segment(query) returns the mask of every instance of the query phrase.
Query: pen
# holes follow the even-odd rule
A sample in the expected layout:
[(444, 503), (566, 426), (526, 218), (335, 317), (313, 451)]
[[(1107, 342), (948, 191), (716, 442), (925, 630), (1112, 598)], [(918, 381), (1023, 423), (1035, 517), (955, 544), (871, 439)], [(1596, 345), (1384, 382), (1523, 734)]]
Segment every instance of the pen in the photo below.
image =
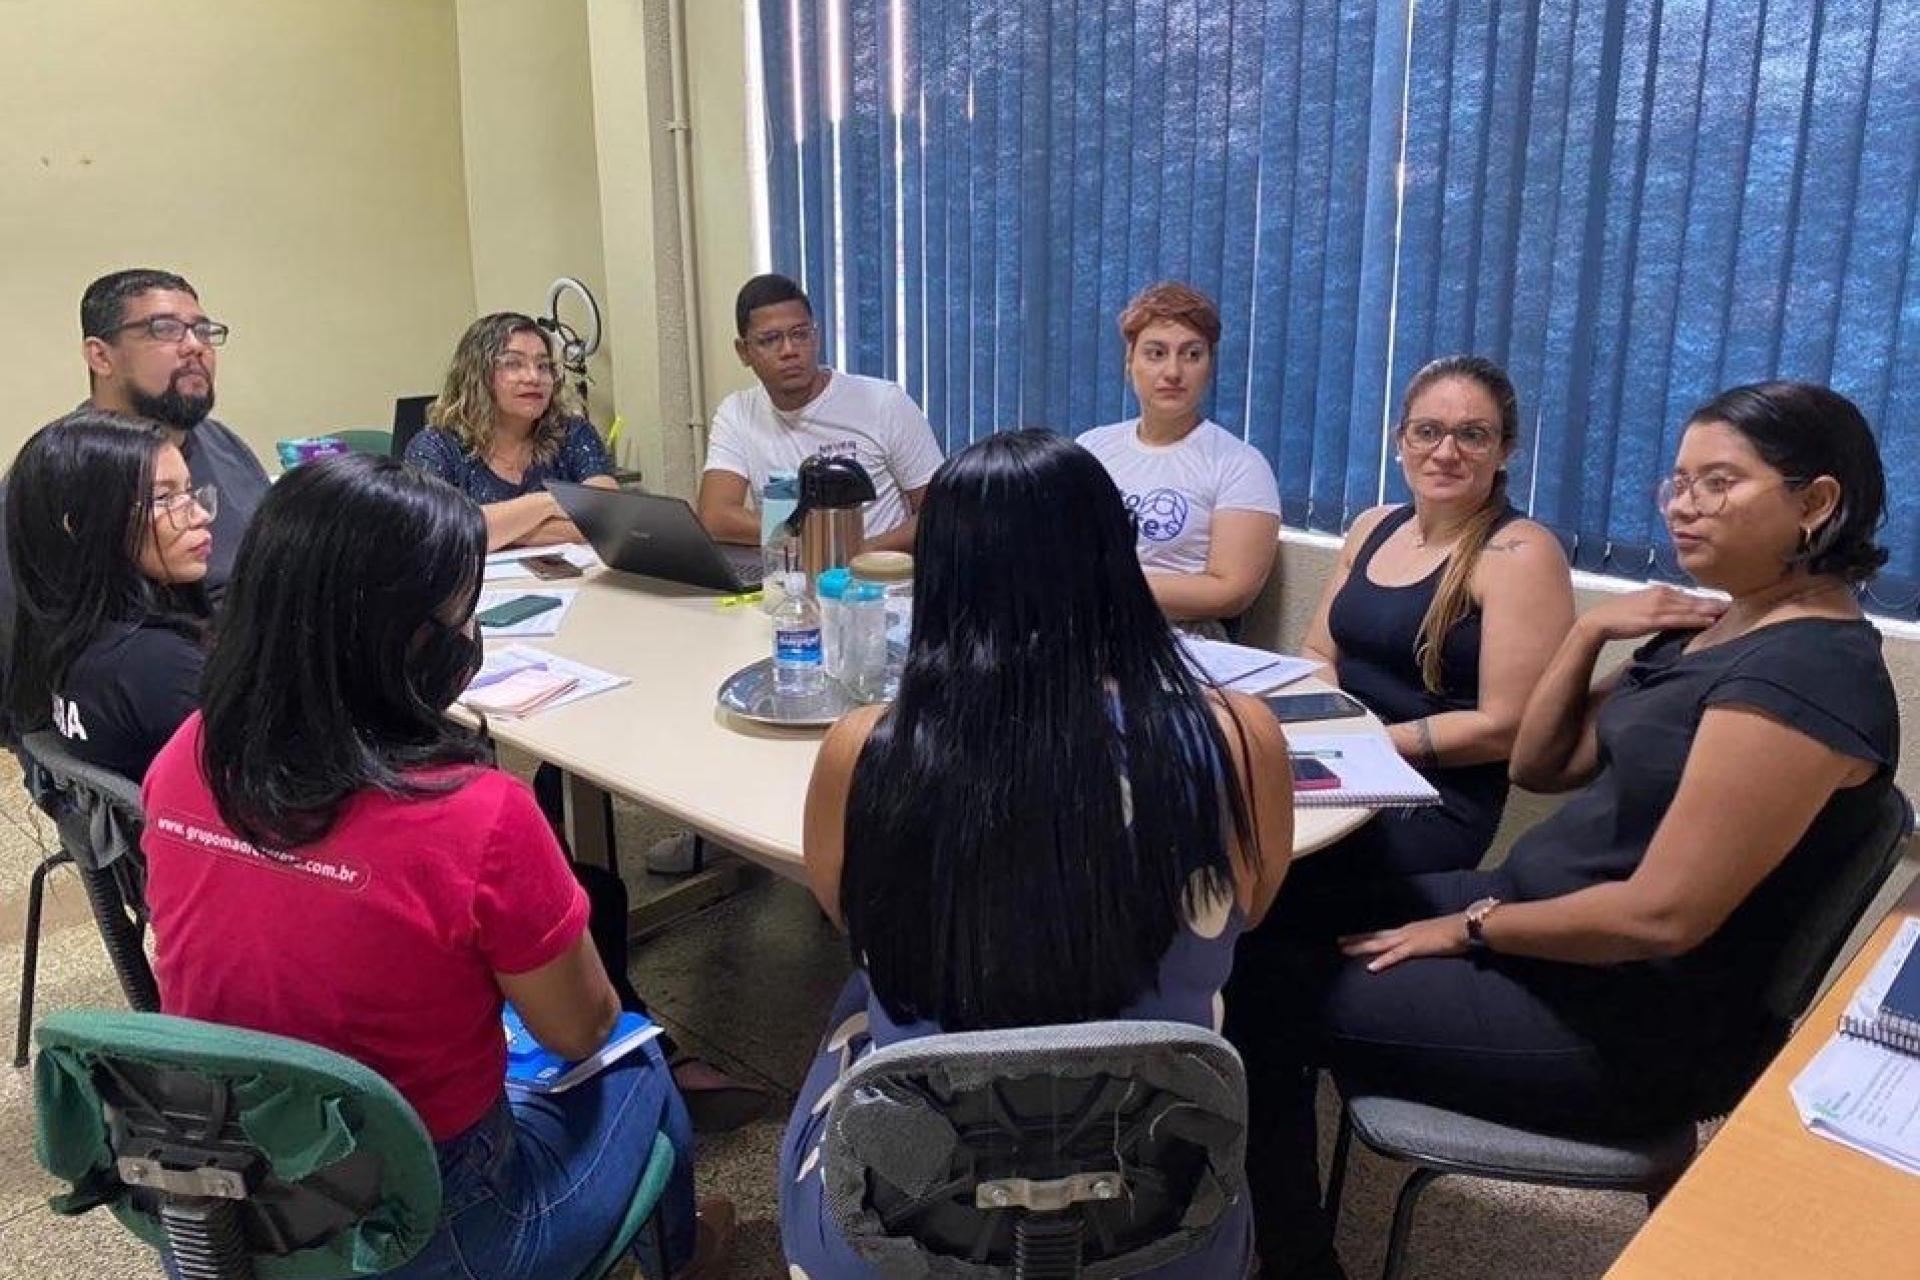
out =
[(752, 591), (721, 598), (716, 603), (718, 608), (729, 608), (745, 604), (756, 603), (762, 599), (763, 591), (757, 589)]
[(1308, 749), (1310, 750), (1291, 751), (1290, 755), (1296, 758), (1302, 758), (1326, 760), (1330, 759), (1337, 760), (1343, 758), (1343, 751), (1336, 749)]

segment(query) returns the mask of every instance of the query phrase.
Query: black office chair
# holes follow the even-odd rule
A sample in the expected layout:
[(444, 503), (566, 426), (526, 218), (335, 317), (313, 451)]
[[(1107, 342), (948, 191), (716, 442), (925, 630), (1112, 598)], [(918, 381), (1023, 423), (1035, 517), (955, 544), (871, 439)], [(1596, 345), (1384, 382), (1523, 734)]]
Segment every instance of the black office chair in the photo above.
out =
[(56, 731), (42, 730), (25, 735), (18, 746), (30, 796), (56, 825), (61, 850), (36, 868), (30, 884), (14, 1065), (21, 1068), (27, 1064), (34, 1003), (45, 877), (56, 867), (71, 864), (77, 869), (111, 963), (131, 1008), (149, 1012), (159, 1009), (157, 985), (143, 945), (148, 921), (144, 897), (145, 861), (138, 847), (143, 823), (138, 787), (127, 778), (84, 762), (70, 752)]
[(1205, 1245), (1233, 1201), (1244, 1197), (1245, 1081), (1239, 1056), (1221, 1037), (1195, 1026), (1164, 1022), (1110, 1022), (1008, 1031), (934, 1035), (879, 1049), (851, 1068), (833, 1098), (820, 1165), (827, 1212), (854, 1250), (885, 1275), (1001, 1274), (1024, 1280), (1132, 1274), (1176, 1260)]
[[(1697, 1149), (1697, 1125), (1691, 1119), (1648, 1134), (1604, 1140), (1561, 1137), (1494, 1122), (1441, 1107), (1384, 1096), (1356, 1095), (1345, 1097), (1326, 1197), (1330, 1215), (1337, 1218), (1351, 1141), (1356, 1137), (1375, 1153), (1416, 1166), (1398, 1194), (1383, 1271), (1386, 1280), (1399, 1276), (1419, 1195), (1440, 1176), (1457, 1175), (1577, 1189), (1624, 1191), (1645, 1195), (1651, 1209), (1686, 1169)], [(1797, 931), (1783, 940), (1761, 998), (1771, 1026), (1738, 1079), (1742, 1094), (1772, 1061), (1809, 1005), (1846, 941), (1901, 858), (1913, 827), (1913, 810), (1898, 788), (1890, 788), (1870, 835), (1820, 883)], [(1735, 1092), (1716, 1111), (1729, 1110), (1739, 1095)]]
[(427, 411), (437, 397), (433, 395), (398, 397), (394, 403), (392, 430), (391, 457), (404, 458), (408, 444), (415, 435), (426, 426)]

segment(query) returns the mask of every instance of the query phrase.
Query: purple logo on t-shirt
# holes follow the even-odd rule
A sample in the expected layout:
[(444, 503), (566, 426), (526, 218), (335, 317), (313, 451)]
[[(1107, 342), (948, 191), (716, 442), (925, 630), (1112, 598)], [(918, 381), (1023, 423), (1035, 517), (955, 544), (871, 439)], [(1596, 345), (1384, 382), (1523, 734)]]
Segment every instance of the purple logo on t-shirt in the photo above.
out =
[(1135, 517), (1139, 535), (1149, 542), (1171, 542), (1185, 529), (1190, 513), (1190, 506), (1187, 497), (1176, 490), (1159, 488), (1142, 495), (1126, 495), (1125, 504)]

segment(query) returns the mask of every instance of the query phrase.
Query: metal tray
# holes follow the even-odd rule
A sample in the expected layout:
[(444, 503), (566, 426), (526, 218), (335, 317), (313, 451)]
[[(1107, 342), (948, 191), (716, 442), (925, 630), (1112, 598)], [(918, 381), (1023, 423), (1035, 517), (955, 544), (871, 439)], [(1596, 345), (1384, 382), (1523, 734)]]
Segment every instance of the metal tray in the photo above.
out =
[(719, 688), (717, 698), (720, 706), (732, 714), (757, 723), (794, 728), (818, 728), (830, 726), (846, 713), (864, 704), (854, 697), (836, 680), (828, 678), (820, 694), (801, 699), (776, 693), (773, 659), (768, 657), (751, 664), (728, 677)]

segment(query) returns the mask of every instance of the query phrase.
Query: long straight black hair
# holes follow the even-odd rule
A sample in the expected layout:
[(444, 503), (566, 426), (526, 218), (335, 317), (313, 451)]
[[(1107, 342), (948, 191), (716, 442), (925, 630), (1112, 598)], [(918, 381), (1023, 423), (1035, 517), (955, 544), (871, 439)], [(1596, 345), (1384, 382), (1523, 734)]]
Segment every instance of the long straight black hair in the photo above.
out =
[(899, 1020), (931, 1019), (948, 1031), (1072, 1022), (1112, 1016), (1150, 987), (1173, 934), (1207, 897), (1232, 893), (1229, 825), (1247, 859), (1254, 856), (1252, 819), (1215, 712), (1184, 660), (1136, 561), (1134, 528), (1111, 477), (1090, 453), (1052, 432), (1029, 430), (989, 437), (949, 459), (934, 475), (918, 521), (914, 629), (898, 699), (871, 734), (854, 769), (846, 823), (841, 903), (853, 950), (888, 1012)]
[(294, 848), (325, 836), (346, 800), (370, 787), (399, 797), (443, 792), (464, 782), (466, 774), (426, 781), (412, 775), (425, 767), (482, 762), (487, 755), (479, 736), (457, 726), (443, 714), (463, 687), (479, 648), (466, 629), (479, 590), (485, 547), (485, 521), (477, 505), (443, 482), (397, 460), (354, 454), (328, 458), (297, 469), (278, 481), (259, 507), (243, 539), (206, 676), (202, 765), (219, 813), (230, 829), (263, 847)]
[(169, 626), (197, 640), (203, 638), (208, 609), (204, 592), (197, 586), (157, 584), (142, 572), (138, 558), (152, 527), (151, 499), (157, 458), (168, 441), (160, 428), (148, 422), (84, 408), (57, 419), (38, 430), (21, 449), (8, 475), (6, 510), (7, 551), (16, 597), (5, 701), (9, 731), (16, 735), (44, 727), (50, 722), (52, 692), (59, 687), (72, 663), (114, 622)]

